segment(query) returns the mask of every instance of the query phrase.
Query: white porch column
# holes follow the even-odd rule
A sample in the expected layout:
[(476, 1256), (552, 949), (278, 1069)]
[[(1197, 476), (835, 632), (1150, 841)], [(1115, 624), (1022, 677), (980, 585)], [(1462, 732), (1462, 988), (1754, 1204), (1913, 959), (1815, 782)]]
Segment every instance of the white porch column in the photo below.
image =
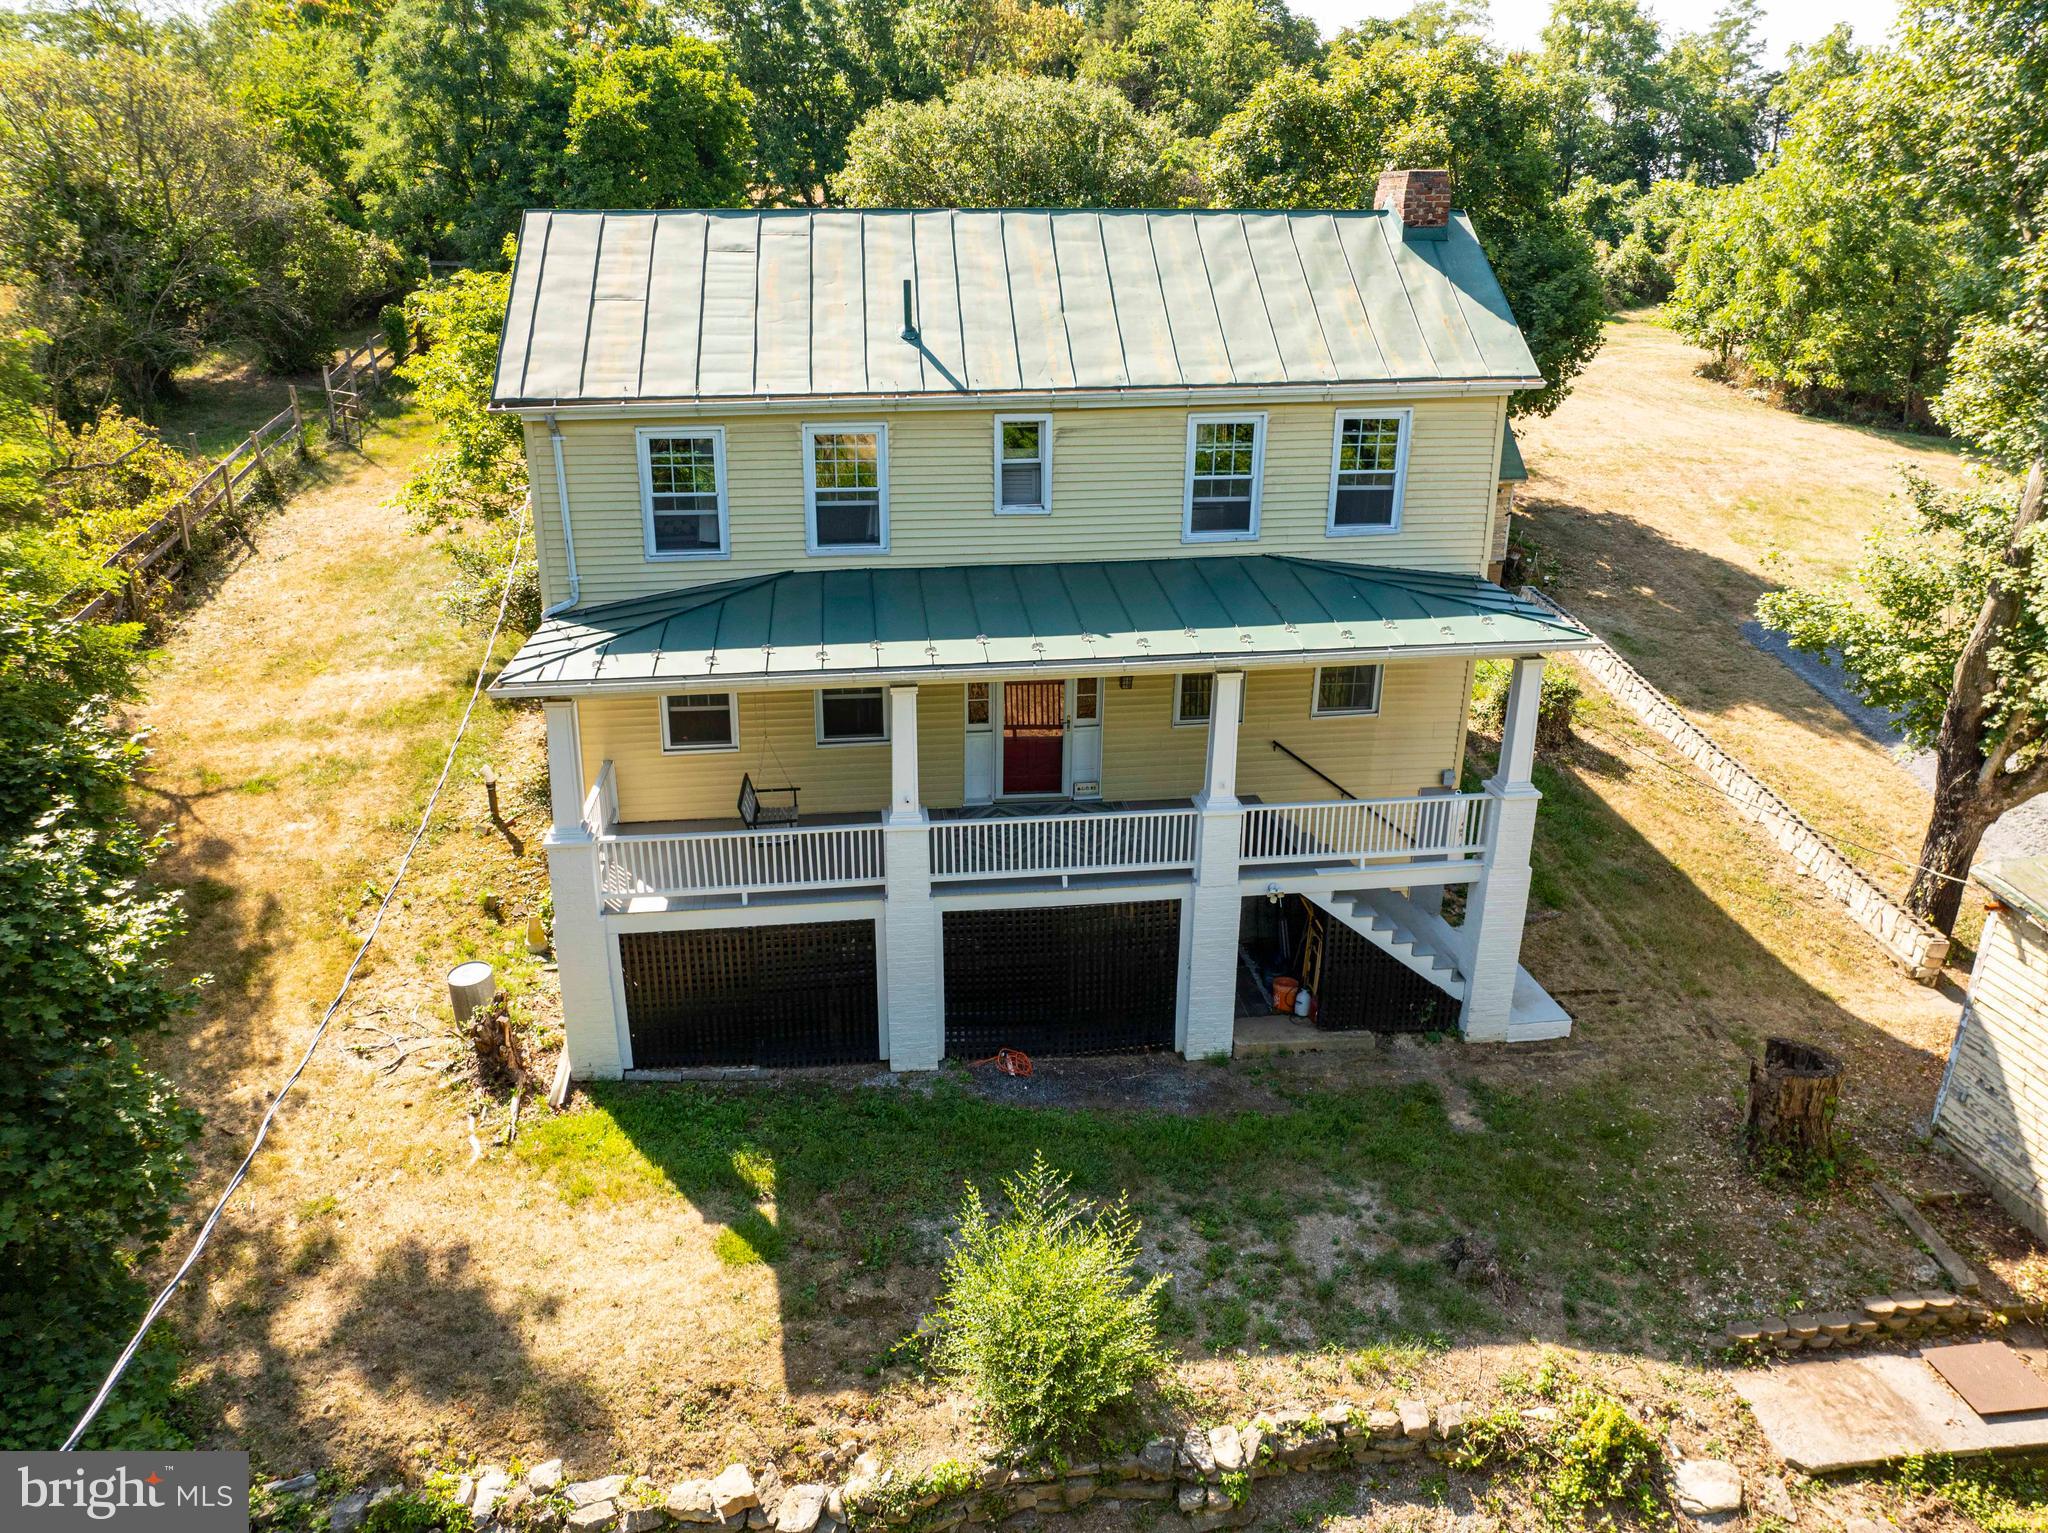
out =
[(617, 1078), (631, 1063), (614, 1008), (609, 937), (603, 922), (597, 842), (584, 822), (584, 787), (576, 703), (568, 699), (544, 702), (552, 821), (544, 841), (554, 905), (553, 940), (564, 1019), (565, 1047), (574, 1079)]
[(1244, 674), (1218, 671), (1213, 677), (1204, 788), (1197, 800), (1199, 814), (1190, 923), (1188, 1005), (1181, 1051), (1190, 1060), (1229, 1054), (1233, 1048), (1236, 979), (1241, 909), (1240, 883), (1241, 807), (1235, 793)]
[(913, 684), (888, 688), (891, 747), (891, 797), (883, 828), (886, 893), (883, 922), (883, 1048), (892, 1070), (936, 1070), (944, 1054), (943, 1004), (939, 975), (940, 920), (931, 898), (932, 882), (928, 818), (922, 805), (918, 778), (917, 687)]
[(1530, 856), (1540, 794), (1530, 781), (1544, 658), (1537, 656), (1514, 660), (1496, 775), (1484, 784), (1490, 799), (1491, 827), (1481, 875), (1471, 887), (1464, 924), (1466, 991), (1460, 1018), (1460, 1031), (1467, 1041), (1505, 1041), (1530, 887)]

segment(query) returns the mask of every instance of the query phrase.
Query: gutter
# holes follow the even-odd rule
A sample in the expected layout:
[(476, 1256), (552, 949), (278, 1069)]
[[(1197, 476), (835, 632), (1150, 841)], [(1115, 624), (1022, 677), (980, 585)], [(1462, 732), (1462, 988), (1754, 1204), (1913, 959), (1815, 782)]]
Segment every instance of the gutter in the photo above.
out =
[(564, 458), (563, 438), (554, 412), (549, 412), (545, 417), (551, 441), (557, 500), (562, 528), (569, 593), (566, 599), (545, 610), (542, 618), (549, 618), (576, 607), (580, 600), (580, 582), (577, 570)]
[(1074, 409), (1196, 406), (1277, 400), (1341, 403), (1381, 399), (1502, 396), (1546, 383), (1538, 375), (1453, 381), (1433, 380), (1321, 383), (1233, 384), (1171, 387), (1143, 386), (1089, 390), (965, 390), (942, 394), (928, 392), (694, 396), (659, 399), (494, 399), (488, 410), (553, 422), (558, 412), (582, 418), (674, 417), (881, 408), (901, 410), (981, 408), (1010, 409)]
[(814, 669), (795, 672), (639, 676), (571, 682), (507, 681), (502, 674), (487, 690), (497, 697), (553, 699), (661, 694), (691, 689), (740, 690), (812, 689), (838, 685), (894, 685), (996, 680), (1039, 674), (1117, 676), (1218, 670), (1299, 668), (1310, 665), (1386, 663), (1437, 658), (1519, 658), (1595, 647), (1600, 641), (1588, 635), (1577, 638), (1564, 635), (1539, 643), (1505, 641), (1243, 654), (1189, 654), (1150, 659), (1095, 660), (1081, 655), (1034, 662), (939, 665), (915, 668)]

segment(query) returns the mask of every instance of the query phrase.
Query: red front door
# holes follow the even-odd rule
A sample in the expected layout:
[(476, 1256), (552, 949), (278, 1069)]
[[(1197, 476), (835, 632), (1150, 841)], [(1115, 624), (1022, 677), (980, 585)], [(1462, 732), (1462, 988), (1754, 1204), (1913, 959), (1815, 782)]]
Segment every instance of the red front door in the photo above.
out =
[(1066, 725), (1066, 689), (1064, 681), (1007, 682), (1003, 690), (1002, 790), (1005, 795), (1056, 795), (1064, 791), (1063, 742)]

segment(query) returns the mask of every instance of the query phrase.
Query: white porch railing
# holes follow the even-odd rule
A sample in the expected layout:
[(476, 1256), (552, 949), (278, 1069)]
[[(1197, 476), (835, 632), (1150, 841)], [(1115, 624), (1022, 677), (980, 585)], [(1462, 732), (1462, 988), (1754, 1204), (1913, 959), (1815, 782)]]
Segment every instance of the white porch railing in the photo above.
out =
[(1198, 815), (1190, 809), (1093, 812), (941, 821), (930, 826), (932, 877), (936, 880), (1021, 876), (1151, 872), (1191, 869), (1194, 861)]
[(1240, 857), (1247, 864), (1396, 861), (1477, 855), (1486, 849), (1492, 802), (1487, 794), (1443, 794), (1394, 799), (1342, 800), (1249, 806), (1244, 810)]
[(885, 880), (882, 834), (879, 824), (701, 832), (605, 834), (600, 839), (600, 865), (607, 897), (737, 894), (879, 885)]

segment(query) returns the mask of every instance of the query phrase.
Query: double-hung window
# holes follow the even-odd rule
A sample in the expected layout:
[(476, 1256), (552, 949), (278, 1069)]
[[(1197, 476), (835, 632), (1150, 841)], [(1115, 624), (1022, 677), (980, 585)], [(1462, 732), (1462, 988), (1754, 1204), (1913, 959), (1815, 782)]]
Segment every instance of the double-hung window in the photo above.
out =
[(885, 689), (877, 688), (823, 689), (817, 695), (817, 740), (820, 745), (881, 743), (888, 739)]
[(1050, 511), (1051, 457), (1051, 421), (1049, 417), (996, 416), (995, 421), (995, 511), (999, 514), (1044, 514)]
[(804, 425), (803, 440), (808, 550), (812, 553), (885, 552), (888, 546), (888, 487), (886, 426), (879, 424), (848, 424)]
[(671, 694), (662, 699), (662, 748), (666, 753), (733, 751), (739, 746), (735, 702), (732, 693)]
[(642, 428), (638, 433), (646, 553), (649, 558), (724, 557), (728, 552), (723, 430), (719, 428), (661, 428)]
[(1374, 413), (1340, 412), (1336, 418), (1328, 530), (1332, 536), (1391, 532), (1399, 527), (1410, 415), (1406, 410)]
[(1264, 414), (1245, 415), (1197, 415), (1189, 417), (1184, 524), (1184, 541), (1249, 539), (1257, 537), (1265, 427)]
[(1202, 672), (1182, 674), (1176, 678), (1175, 703), (1173, 721), (1174, 726), (1206, 725), (1211, 715), (1214, 673)]
[(1376, 665), (1320, 667), (1316, 672), (1312, 711), (1314, 717), (1373, 715), (1379, 711), (1381, 668)]

